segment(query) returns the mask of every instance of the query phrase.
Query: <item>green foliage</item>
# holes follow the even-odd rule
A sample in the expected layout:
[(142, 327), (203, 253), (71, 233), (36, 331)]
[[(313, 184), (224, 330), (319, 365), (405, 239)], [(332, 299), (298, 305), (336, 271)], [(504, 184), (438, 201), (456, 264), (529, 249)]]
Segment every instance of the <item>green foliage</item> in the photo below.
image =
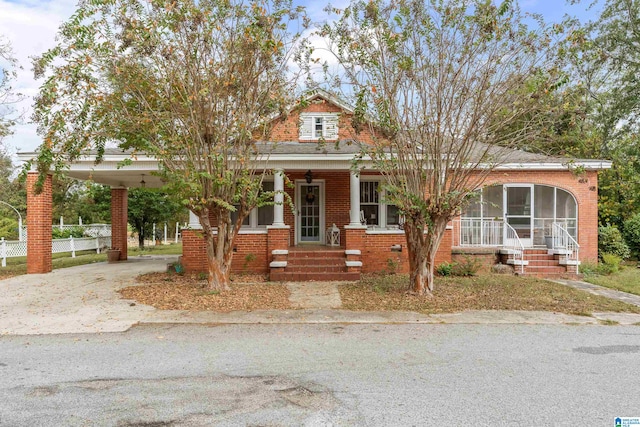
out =
[(603, 252), (602, 257), (601, 274), (612, 274), (618, 272), (622, 261), (622, 258), (614, 254), (604, 253)]
[(66, 227), (62, 229), (58, 227), (53, 227), (52, 232), (52, 239), (67, 239), (71, 237), (76, 238), (80, 238), (85, 237), (85, 231), (84, 227), (80, 226), (76, 226), (72, 227)]
[(252, 253), (245, 254), (243, 266), (243, 270), (247, 270), (250, 263), (254, 261), (256, 259), (256, 255)]
[(18, 221), (13, 219), (9, 217), (0, 217), (0, 238), (2, 237), (6, 240), (17, 240), (19, 235), (18, 230)]
[(399, 265), (399, 258), (390, 257), (388, 258), (387, 259), (387, 273), (390, 274), (394, 274), (397, 272)]
[[(181, 204), (172, 197), (163, 192), (153, 189), (140, 188), (130, 189), (128, 196), (128, 220), (132, 227), (138, 234), (139, 247), (144, 248), (144, 238), (158, 238), (152, 235), (154, 223), (161, 227), (163, 223), (174, 219), (183, 208)], [(162, 233), (160, 228), (155, 231)]]
[(477, 258), (466, 255), (464, 257), (464, 261), (455, 263), (452, 268), (451, 274), (455, 276), (461, 276), (466, 277), (471, 276), (475, 276), (482, 267), (482, 262)]
[(607, 226), (600, 226), (598, 229), (598, 249), (600, 258), (605, 253), (616, 255), (622, 259), (627, 259), (630, 255), (630, 251), (621, 234), (617, 227), (609, 225)]
[[(535, 140), (547, 121), (547, 106), (544, 101), (548, 93), (555, 91), (567, 80), (553, 48), (559, 30), (526, 20), (511, 2), (504, 2), (498, 7), (492, 2), (471, 2), (452, 0), (411, 0), (400, 2), (385, 0), (353, 0), (345, 10), (330, 9), (335, 15), (322, 28), (321, 33), (331, 41), (331, 48), (343, 69), (336, 75), (326, 76), (337, 91), (348, 87), (355, 105), (352, 124), (357, 133), (365, 129), (373, 135), (372, 144), (363, 148), (362, 158), (372, 158), (374, 168), (381, 171), (389, 203), (396, 205), (405, 216), (409, 257), (417, 253), (424, 262), (434, 254), (450, 220), (456, 216), (469, 195), (507, 154), (501, 147), (512, 146), (523, 140)], [(419, 287), (423, 280), (415, 280), (415, 268), (409, 281)], [(420, 294), (424, 289), (412, 289)]]
[(448, 276), (452, 274), (454, 263), (443, 262), (443, 263), (437, 266), (436, 269), (436, 273), (441, 276)]
[(624, 222), (624, 237), (627, 244), (632, 253), (636, 258), (640, 256), (640, 213), (637, 213), (631, 217)]
[[(126, 0), (95, 0), (80, 3), (74, 15), (61, 27), (57, 45), (35, 60), (34, 69), (36, 76), (44, 79), (34, 107), (34, 116), (44, 142), (39, 150), (38, 171), (58, 170), (89, 148), (96, 149), (100, 162), (107, 143), (115, 143), (134, 157), (141, 151), (158, 159), (160, 166), (158, 173), (167, 184), (167, 191), (200, 217), (205, 238), (213, 248), (209, 265), (224, 274), (210, 276), (228, 278), (227, 257), (214, 257), (221, 252), (230, 255), (234, 233), (253, 208), (264, 205), (274, 198), (272, 192), (260, 192), (265, 164), (254, 161), (260, 146), (255, 141), (268, 141), (273, 116), (286, 111), (293, 99), (297, 75), (288, 65), (305, 55), (306, 44), (289, 29), (304, 31), (309, 22), (300, 7), (294, 7), (291, 0), (183, 0), (179, 2), (142, 2)], [(214, 227), (222, 244), (214, 245)], [(237, 220), (231, 221), (231, 212), (237, 212)], [(209, 223), (212, 216), (218, 224)]]

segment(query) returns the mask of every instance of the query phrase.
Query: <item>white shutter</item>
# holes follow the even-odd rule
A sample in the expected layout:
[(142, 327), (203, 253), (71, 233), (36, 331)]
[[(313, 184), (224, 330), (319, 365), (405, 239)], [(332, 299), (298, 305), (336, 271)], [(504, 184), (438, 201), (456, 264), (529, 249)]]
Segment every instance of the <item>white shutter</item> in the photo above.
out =
[(334, 140), (338, 139), (338, 116), (336, 115), (324, 116), (324, 138), (327, 140)]
[(300, 119), (299, 138), (301, 140), (313, 140), (313, 117), (308, 115), (301, 115)]

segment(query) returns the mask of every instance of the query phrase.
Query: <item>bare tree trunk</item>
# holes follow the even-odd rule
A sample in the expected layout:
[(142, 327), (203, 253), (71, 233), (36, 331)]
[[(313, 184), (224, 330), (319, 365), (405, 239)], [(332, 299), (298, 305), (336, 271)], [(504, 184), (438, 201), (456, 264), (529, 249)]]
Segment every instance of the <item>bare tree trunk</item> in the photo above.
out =
[(144, 228), (142, 227), (140, 227), (138, 235), (138, 239), (139, 249), (142, 250), (144, 249)]
[(202, 227), (205, 240), (207, 257), (208, 277), (208, 288), (213, 291), (225, 291), (230, 290), (229, 279), (232, 255), (232, 245), (228, 245), (224, 242), (228, 237), (226, 234), (227, 229), (218, 229), (217, 239), (213, 232), (208, 214), (208, 210), (204, 210), (199, 216)]
[(434, 275), (436, 254), (443, 236), (446, 229), (447, 222), (446, 218), (439, 218), (435, 220), (430, 231), (425, 235), (421, 228), (407, 222), (405, 225), (405, 233), (407, 240), (407, 244), (410, 273), (410, 284), (409, 288), (411, 292), (420, 295), (431, 294), (434, 289)]
[(423, 254), (425, 241), (422, 231), (414, 223), (408, 222), (405, 225), (405, 235), (407, 240), (407, 244), (409, 263), (409, 275), (410, 273), (409, 288), (410, 292), (420, 295), (425, 294), (427, 289), (426, 285), (428, 278), (426, 266), (426, 260)]

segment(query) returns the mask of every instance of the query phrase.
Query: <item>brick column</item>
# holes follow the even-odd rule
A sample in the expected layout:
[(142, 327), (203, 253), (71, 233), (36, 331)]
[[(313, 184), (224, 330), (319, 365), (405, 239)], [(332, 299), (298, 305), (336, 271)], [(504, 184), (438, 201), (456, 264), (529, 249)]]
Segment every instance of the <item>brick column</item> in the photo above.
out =
[(120, 250), (120, 260), (127, 260), (127, 251), (128, 247), (127, 240), (128, 206), (128, 188), (116, 187), (111, 189), (111, 247)]
[(182, 245), (183, 245), (181, 261), (185, 271), (189, 273), (200, 272), (207, 272), (207, 265), (206, 244), (203, 236), (201, 230), (186, 229), (182, 231)]
[(34, 187), (39, 175), (36, 171), (27, 173), (27, 224), (28, 228), (27, 243), (27, 273), (32, 274), (47, 273), (52, 271), (52, 176), (47, 174), (41, 194), (35, 194)]

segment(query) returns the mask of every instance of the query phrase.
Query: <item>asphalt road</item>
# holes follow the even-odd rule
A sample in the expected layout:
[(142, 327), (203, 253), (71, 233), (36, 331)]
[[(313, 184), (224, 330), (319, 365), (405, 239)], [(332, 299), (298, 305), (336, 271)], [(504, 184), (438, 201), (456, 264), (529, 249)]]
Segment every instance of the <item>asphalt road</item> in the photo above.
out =
[(502, 325), (283, 325), (173, 326), (141, 326), (124, 333), (83, 335), (0, 336), (0, 426), (106, 425), (111, 426), (290, 425), (403, 426), (407, 425), (494, 426), (613, 426), (615, 416), (640, 416), (640, 326)]

